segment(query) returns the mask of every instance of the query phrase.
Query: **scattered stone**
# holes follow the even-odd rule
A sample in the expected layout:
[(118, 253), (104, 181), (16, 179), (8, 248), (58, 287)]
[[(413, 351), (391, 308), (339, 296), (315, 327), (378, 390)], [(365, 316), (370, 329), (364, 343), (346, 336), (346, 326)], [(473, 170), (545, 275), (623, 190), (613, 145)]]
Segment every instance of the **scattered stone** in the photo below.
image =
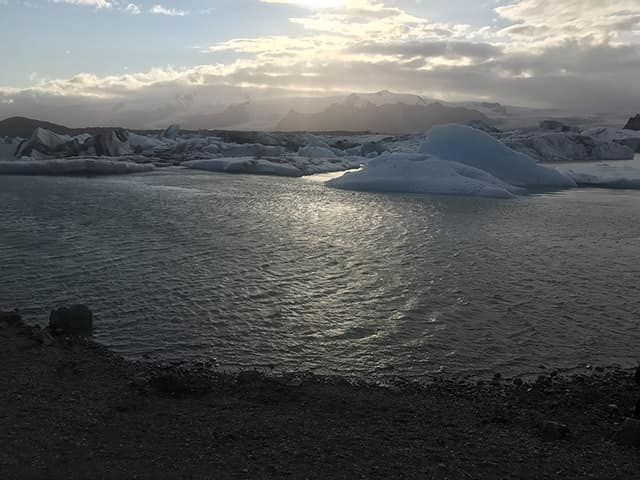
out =
[(23, 324), (21, 316), (17, 310), (15, 310), (10, 312), (6, 312), (0, 311), (0, 322), (5, 324), (9, 326), (16, 327), (22, 326)]
[(640, 131), (640, 114), (638, 114), (633, 117), (631, 117), (625, 126), (624, 129), (637, 131)]
[(195, 390), (185, 378), (174, 373), (166, 373), (168, 374), (159, 375), (152, 378), (149, 382), (150, 385), (160, 393), (167, 394), (176, 397), (181, 397), (195, 392)]
[(244, 371), (239, 373), (237, 377), (237, 384), (247, 384), (258, 383), (263, 381), (264, 377), (260, 372), (254, 370), (252, 371)]
[(515, 378), (513, 381), (513, 383), (517, 386), (522, 386), (523, 384), (523, 380), (520, 378)]
[(68, 307), (63, 307), (53, 310), (50, 315), (49, 324), (50, 331), (55, 335), (72, 335), (76, 336), (91, 335), (93, 328), (93, 315), (91, 310), (85, 305), (75, 305)]
[(620, 429), (614, 434), (614, 441), (621, 445), (640, 447), (640, 420), (637, 419), (627, 418)]
[(571, 432), (567, 425), (558, 422), (552, 421), (543, 421), (539, 427), (539, 432), (542, 438), (547, 441), (556, 441), (568, 438)]

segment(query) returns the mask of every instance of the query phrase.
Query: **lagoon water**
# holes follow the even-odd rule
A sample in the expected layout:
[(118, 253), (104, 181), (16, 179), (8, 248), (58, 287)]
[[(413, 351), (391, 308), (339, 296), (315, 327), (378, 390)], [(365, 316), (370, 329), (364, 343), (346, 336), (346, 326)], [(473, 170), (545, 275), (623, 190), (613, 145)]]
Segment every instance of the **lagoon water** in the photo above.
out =
[(506, 374), (534, 372), (541, 366), (572, 367), (582, 363), (632, 366), (639, 360), (640, 328), (640, 191), (580, 189), (503, 200), (350, 192), (331, 190), (318, 180), (214, 174), (172, 168), (129, 177), (0, 177), (0, 309), (19, 307), (28, 321), (45, 323), (50, 308), (67, 303), (86, 303), (96, 312), (96, 339), (132, 358), (193, 361), (214, 360), (221, 368), (268, 368), (371, 377), (395, 375), (418, 379), (437, 372), (475, 375), (498, 371)]

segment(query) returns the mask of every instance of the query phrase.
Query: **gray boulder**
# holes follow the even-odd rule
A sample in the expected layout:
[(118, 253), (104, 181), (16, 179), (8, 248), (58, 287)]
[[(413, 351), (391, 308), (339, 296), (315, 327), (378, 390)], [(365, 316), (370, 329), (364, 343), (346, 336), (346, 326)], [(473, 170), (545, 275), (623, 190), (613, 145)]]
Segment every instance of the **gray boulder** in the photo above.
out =
[(571, 433), (569, 428), (564, 424), (558, 422), (552, 421), (543, 421), (539, 426), (539, 431), (540, 435), (544, 440), (549, 441), (556, 441), (565, 439), (569, 437)]
[(640, 447), (640, 420), (637, 419), (627, 418), (619, 430), (615, 433), (613, 438), (615, 442), (622, 445)]
[(49, 324), (49, 328), (52, 333), (58, 335), (75, 335), (82, 336), (91, 334), (93, 330), (93, 315), (91, 310), (85, 305), (74, 305), (69, 307), (63, 307), (53, 310), (50, 315)]

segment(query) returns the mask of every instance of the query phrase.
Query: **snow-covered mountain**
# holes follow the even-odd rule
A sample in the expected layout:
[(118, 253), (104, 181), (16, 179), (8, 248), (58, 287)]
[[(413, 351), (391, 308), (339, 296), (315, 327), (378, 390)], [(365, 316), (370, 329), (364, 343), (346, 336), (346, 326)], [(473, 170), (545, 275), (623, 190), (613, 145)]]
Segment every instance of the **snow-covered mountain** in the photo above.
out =
[(369, 102), (363, 103), (362, 99), (351, 95), (346, 102), (333, 104), (322, 112), (309, 114), (302, 114), (292, 110), (276, 127), (276, 131), (366, 131), (396, 134), (403, 134), (423, 132), (436, 125), (451, 123), (466, 123), (472, 121), (488, 121), (487, 117), (480, 112), (460, 107), (450, 107), (437, 103), (425, 104), (383, 103), (379, 105)]

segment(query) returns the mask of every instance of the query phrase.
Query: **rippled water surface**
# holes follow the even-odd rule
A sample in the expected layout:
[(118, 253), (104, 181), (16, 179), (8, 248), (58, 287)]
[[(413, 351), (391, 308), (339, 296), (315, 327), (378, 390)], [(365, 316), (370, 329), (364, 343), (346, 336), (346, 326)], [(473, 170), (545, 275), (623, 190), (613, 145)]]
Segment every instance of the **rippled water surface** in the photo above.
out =
[(504, 200), (345, 192), (328, 189), (318, 180), (224, 175), (169, 169), (146, 175), (102, 178), (38, 177), (0, 177), (0, 308), (20, 307), (30, 320), (45, 322), (49, 308), (72, 301), (89, 304), (96, 314), (96, 338), (127, 355), (176, 360), (216, 359), (222, 367), (274, 366), (279, 369), (372, 376), (395, 374), (414, 378), (438, 371), (480, 374), (494, 369), (507, 373), (534, 371), (541, 364), (555, 367), (572, 366), (581, 363), (632, 365), (638, 358), (640, 306), (640, 192), (584, 189)]

